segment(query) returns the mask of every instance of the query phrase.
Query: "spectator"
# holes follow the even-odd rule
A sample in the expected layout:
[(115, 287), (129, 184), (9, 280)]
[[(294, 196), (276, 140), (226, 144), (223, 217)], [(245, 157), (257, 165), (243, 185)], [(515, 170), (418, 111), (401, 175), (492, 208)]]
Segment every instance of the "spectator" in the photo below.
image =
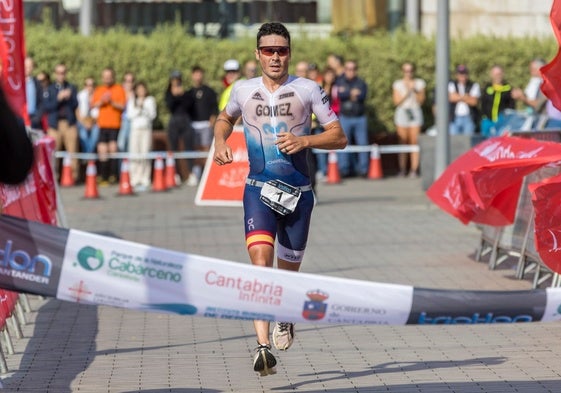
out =
[(35, 65), (32, 57), (27, 56), (24, 61), (25, 81), (26, 97), (27, 109), (31, 127), (35, 129), (42, 129), (40, 108), (41, 92), (41, 88), (37, 79), (33, 74)]
[(462, 64), (456, 67), (456, 76), (455, 80), (451, 81), (448, 86), (448, 94), (450, 105), (450, 135), (458, 135), (462, 134), (471, 136), (475, 133), (477, 118), (478, 106), (479, 98), (481, 94), (480, 86), (477, 82), (473, 82), (469, 77), (469, 72), (466, 66)]
[[(185, 91), (181, 72), (176, 70), (171, 73), (169, 83), (165, 95), (165, 99), (167, 107), (171, 114), (168, 125), (168, 139), (171, 151), (193, 151), (195, 142), (191, 116), (194, 104), (191, 96)], [(187, 173), (182, 170), (182, 164), (186, 164), (184, 160), (176, 160), (177, 170), (181, 177), (182, 181), (186, 182), (188, 186), (193, 186), (197, 185), (197, 178), (192, 172), (193, 164), (193, 160), (187, 160)]]
[(299, 61), (295, 66), (294, 75), (298, 77), (307, 78), (308, 69), (309, 65), (308, 62), (304, 61)]
[[(367, 85), (365, 81), (357, 75), (358, 69), (357, 61), (352, 60), (347, 60), (345, 64), (343, 76), (338, 78), (336, 82), (337, 96), (340, 101), (340, 122), (343, 129), (350, 144), (365, 146), (369, 145), (368, 128), (365, 102), (367, 95)], [(342, 177), (348, 177), (354, 174), (364, 177), (367, 175), (369, 163), (369, 152), (358, 152), (358, 165), (355, 165), (353, 157), (351, 154), (339, 151), (338, 156), (339, 169)]]
[[(119, 151), (124, 152), (128, 151), (128, 145), (130, 137), (130, 122), (129, 118), (126, 113), (127, 107), (125, 105), (125, 109), (122, 114), (121, 125), (117, 142)], [(133, 72), (128, 71), (123, 75), (122, 86), (125, 91), (127, 103), (134, 98), (134, 90), (136, 78)]]
[(553, 104), (551, 100), (547, 99), (545, 106), (545, 112), (547, 116), (547, 120), (545, 126), (546, 129), (550, 129), (561, 130), (561, 111), (556, 108)]
[[(54, 69), (54, 81), (48, 88), (48, 96), (44, 96), (43, 104), (47, 115), (48, 129), (48, 135), (54, 139), (57, 152), (64, 148), (70, 154), (79, 153), (79, 143), (76, 114), (76, 109), (78, 105), (77, 96), (77, 88), (66, 80), (67, 70), (66, 64), (58, 63)], [(79, 170), (78, 159), (74, 157), (71, 161), (72, 169), (72, 176), (76, 181), (79, 177)], [(60, 175), (60, 165), (57, 165), (57, 171)]]
[[(0, 123), (3, 125), (0, 128), (0, 158), (0, 182), (8, 184), (18, 184), (22, 182), (26, 179), (28, 173), (32, 166), (34, 158), (33, 148), (30, 140), (27, 134), (23, 120), (17, 116), (11, 109), (2, 88), (0, 86)], [(0, 213), (3, 207), (0, 204)]]
[(514, 109), (515, 102), (512, 96), (512, 87), (504, 79), (504, 73), (502, 67), (498, 65), (494, 65), (490, 71), (490, 82), (488, 82), (482, 91), (481, 100), (481, 112), (482, 116), (481, 127), (481, 134), (486, 137), (498, 135), (504, 123), (504, 111), (507, 109)]
[(307, 74), (307, 78), (312, 80), (319, 84), (321, 86), (323, 83), (323, 77), (319, 70), (319, 69), (316, 63), (309, 63), (308, 68)]
[[(323, 74), (323, 83), (322, 87), (324, 90), (326, 95), (329, 99), (331, 107), (338, 117), (340, 113), (340, 104), (335, 83), (337, 78), (335, 71), (327, 67)], [(318, 171), (315, 178), (319, 181), (323, 181), (327, 175), (327, 153), (316, 153), (316, 156)], [(322, 132), (322, 128), (318, 126), (316, 121), (316, 126), (314, 127), (315, 133)]]
[(327, 67), (333, 69), (337, 77), (341, 77), (344, 73), (344, 58), (341, 56), (333, 53), (328, 55), (327, 60)]
[[(204, 79), (205, 73), (204, 69), (199, 66), (194, 66), (191, 74), (192, 86), (188, 93), (191, 97), (193, 104), (192, 123), (195, 139), (195, 149), (208, 152), (212, 143), (214, 122), (218, 113), (217, 94), (213, 89), (206, 84)], [(205, 158), (197, 160), (193, 168), (193, 172), (198, 182), (201, 175), (202, 169), (205, 163)]]
[(104, 186), (117, 183), (118, 168), (116, 159), (108, 157), (108, 154), (116, 153), (118, 149), (117, 143), (119, 131), (121, 127), (122, 114), (126, 105), (126, 93), (122, 86), (115, 82), (115, 72), (111, 67), (107, 67), (102, 70), (101, 78), (102, 84), (96, 87), (92, 99), (92, 107), (97, 108), (99, 112), (98, 117), (99, 134), (98, 147), (100, 174), (100, 185)]
[(228, 102), (233, 85), (240, 77), (240, 66), (238, 61), (234, 59), (230, 59), (225, 62), (223, 67), (225, 74), (223, 78), (223, 83), (225, 88), (221, 94), (219, 98), (219, 110), (223, 110), (227, 103)]
[(128, 152), (133, 156), (130, 161), (130, 181), (134, 190), (140, 192), (145, 191), (150, 187), (151, 181), (151, 161), (147, 158), (133, 157), (140, 155), (146, 155), (150, 152), (152, 143), (152, 124), (157, 114), (157, 110), (155, 98), (149, 94), (146, 84), (142, 82), (137, 82), (127, 103), (126, 113), (130, 124), (130, 137), (128, 145)]
[(255, 60), (251, 59), (252, 60), (249, 60), (244, 63), (243, 72), (243, 77), (246, 79), (251, 79), (255, 77), (257, 77), (257, 64)]
[[(415, 77), (415, 67), (413, 63), (405, 61), (402, 65), (403, 78), (393, 82), (392, 89), (392, 94), (393, 102), (396, 107), (394, 117), (399, 143), (403, 145), (417, 145), (419, 136), (424, 120), (421, 106), (424, 102), (426, 98), (426, 83), (423, 79)], [(419, 153), (415, 152), (410, 154), (410, 166), (409, 177), (418, 177), (419, 159)], [(400, 153), (398, 157), (399, 170), (401, 176), (405, 176), (407, 167), (408, 153)]]
[(84, 81), (84, 88), (77, 93), (78, 106), (76, 112), (80, 143), (82, 151), (86, 153), (94, 153), (96, 150), (97, 144), (99, 137), (99, 128), (97, 124), (98, 108), (93, 108), (91, 105), (91, 101), (95, 87), (95, 82), (93, 77), (86, 77)]
[(536, 114), (542, 111), (546, 98), (541, 92), (540, 88), (542, 83), (542, 78), (540, 68), (545, 65), (545, 61), (541, 59), (535, 59), (530, 62), (529, 67), (530, 79), (524, 90), (517, 88), (513, 88), (511, 94), (513, 99), (523, 103), (525, 111), (529, 114)]
[(47, 114), (44, 108), (45, 103), (48, 99), (49, 93), (48, 88), (51, 83), (51, 79), (49, 73), (44, 71), (40, 71), (37, 75), (38, 86), (39, 90), (38, 112), (37, 116), (39, 117), (40, 127), (44, 132), (47, 132), (48, 128)]

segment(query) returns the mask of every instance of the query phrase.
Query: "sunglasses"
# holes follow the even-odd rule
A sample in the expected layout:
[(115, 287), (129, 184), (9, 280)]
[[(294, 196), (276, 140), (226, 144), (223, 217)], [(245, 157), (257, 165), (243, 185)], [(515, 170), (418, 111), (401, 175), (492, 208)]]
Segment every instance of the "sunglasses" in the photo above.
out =
[(273, 56), (276, 52), (280, 56), (286, 56), (288, 55), (290, 51), (290, 47), (286, 46), (263, 46), (258, 48), (260, 52), (266, 56)]

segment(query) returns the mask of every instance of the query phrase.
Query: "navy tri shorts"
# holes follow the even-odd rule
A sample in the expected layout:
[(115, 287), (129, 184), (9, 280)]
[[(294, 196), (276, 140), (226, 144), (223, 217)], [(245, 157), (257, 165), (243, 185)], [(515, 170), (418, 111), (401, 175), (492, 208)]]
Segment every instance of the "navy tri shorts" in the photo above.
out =
[(261, 187), (246, 184), (243, 197), (245, 234), (247, 248), (260, 244), (268, 244), (274, 247), (275, 236), (279, 244), (277, 251), (278, 258), (291, 262), (298, 263), (302, 261), (307, 242), (312, 212), (314, 204), (314, 196), (312, 191), (303, 191), (295, 209), (292, 213), (284, 216), (274, 211), (260, 200)]

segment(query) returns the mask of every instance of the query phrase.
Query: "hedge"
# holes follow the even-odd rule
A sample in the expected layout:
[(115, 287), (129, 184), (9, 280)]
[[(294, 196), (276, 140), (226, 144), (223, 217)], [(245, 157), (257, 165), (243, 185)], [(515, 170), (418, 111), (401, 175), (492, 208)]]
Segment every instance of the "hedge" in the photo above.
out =
[[(85, 76), (93, 76), (98, 80), (103, 67), (111, 66), (116, 70), (118, 79), (127, 71), (134, 71), (138, 79), (146, 82), (152, 95), (158, 100), (160, 126), (164, 127), (169, 116), (164, 103), (164, 95), (170, 72), (175, 69), (182, 70), (188, 83), (192, 65), (201, 65), (206, 69), (206, 82), (220, 94), (221, 89), (222, 65), (226, 59), (237, 58), (241, 63), (254, 57), (255, 37), (249, 37), (224, 40), (194, 37), (187, 33), (188, 27), (177, 23), (160, 26), (149, 34), (131, 34), (122, 27), (116, 27), (107, 31), (96, 31), (89, 37), (82, 36), (69, 28), (56, 29), (53, 25), (46, 22), (39, 24), (28, 24), (25, 29), (27, 52), (35, 58), (36, 70), (52, 71), (56, 63), (65, 62), (69, 68), (68, 79), (80, 87)], [(405, 31), (398, 31), (393, 33), (379, 32), (366, 36), (335, 36), (324, 39), (314, 39), (305, 37), (293, 38), (292, 67), (298, 60), (306, 60), (323, 66), (328, 53), (337, 53), (346, 58), (358, 60), (359, 74), (368, 84), (369, 129), (373, 136), (394, 131), (393, 118), (394, 108), (391, 99), (391, 86), (393, 81), (401, 76), (401, 64), (405, 61), (413, 61), (417, 67), (417, 75), (426, 80), (429, 99), (425, 102), (426, 127), (434, 123), (431, 108), (432, 96), (435, 86), (435, 39), (409, 33)], [(457, 63), (466, 63), (470, 69), (471, 77), (482, 84), (486, 82), (489, 68), (495, 64), (501, 64), (505, 70), (505, 78), (515, 86), (524, 87), (529, 79), (528, 66), (530, 60), (537, 57), (550, 61), (556, 54), (558, 47), (554, 37), (544, 39), (506, 37), (477, 36), (452, 40), (450, 45), (451, 71)]]

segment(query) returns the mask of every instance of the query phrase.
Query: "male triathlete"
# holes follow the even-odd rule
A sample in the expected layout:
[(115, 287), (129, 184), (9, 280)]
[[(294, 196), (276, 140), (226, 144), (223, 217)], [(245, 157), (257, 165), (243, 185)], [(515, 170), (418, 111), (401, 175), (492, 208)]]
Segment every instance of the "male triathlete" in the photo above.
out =
[[(285, 26), (279, 23), (264, 23), (257, 33), (256, 59), (262, 68), (262, 77), (239, 81), (234, 85), (228, 104), (219, 115), (214, 127), (215, 143), (214, 161), (219, 165), (231, 163), (233, 159), (232, 149), (226, 142), (238, 117), (242, 116), (250, 169), (243, 199), (246, 242), (252, 265), (273, 267), (275, 237), (278, 237), (277, 264), (279, 269), (298, 271), (301, 263), (306, 245), (314, 200), (310, 179), (306, 157), (310, 148), (337, 149), (346, 147), (347, 140), (336, 115), (330, 108), (329, 99), (321, 87), (313, 81), (288, 75), (290, 58), (290, 35)], [(254, 359), (254, 370), (262, 375), (275, 374), (276, 360), (270, 350), (269, 321), (255, 320), (254, 324), (258, 345)], [(273, 343), (278, 350), (286, 350), (292, 345), (294, 334), (294, 324), (289, 322), (276, 322), (273, 332)], [(324, 127), (324, 133), (310, 135), (312, 112), (316, 115), (318, 122)]]

